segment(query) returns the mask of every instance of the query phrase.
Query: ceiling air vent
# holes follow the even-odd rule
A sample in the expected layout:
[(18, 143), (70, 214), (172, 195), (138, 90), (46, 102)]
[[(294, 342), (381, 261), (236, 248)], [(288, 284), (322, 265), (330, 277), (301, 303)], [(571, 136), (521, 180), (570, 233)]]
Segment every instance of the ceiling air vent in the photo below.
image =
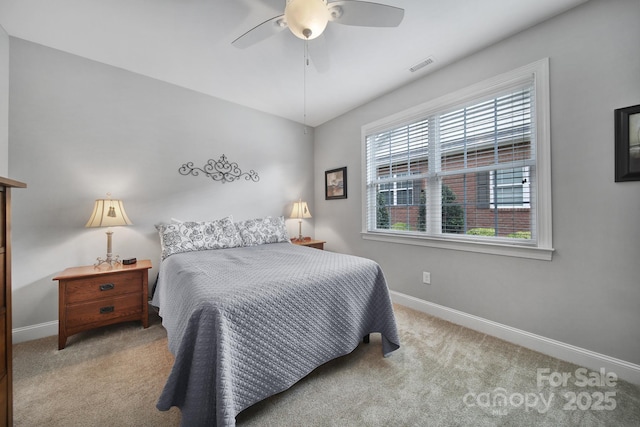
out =
[(431, 56), (417, 64), (416, 64), (408, 69), (412, 72), (415, 72), (433, 63), (434, 61), (433, 57)]

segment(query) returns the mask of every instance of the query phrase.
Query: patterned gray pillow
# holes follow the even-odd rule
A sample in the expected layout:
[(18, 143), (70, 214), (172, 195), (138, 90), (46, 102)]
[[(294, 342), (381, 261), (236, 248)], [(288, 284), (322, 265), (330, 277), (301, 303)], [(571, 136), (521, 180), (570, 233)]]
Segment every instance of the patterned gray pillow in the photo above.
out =
[(266, 216), (268, 217), (247, 220), (236, 223), (237, 228), (245, 246), (252, 246), (270, 243), (290, 242), (286, 228), (284, 216), (276, 217)]
[(197, 249), (191, 240), (187, 237), (182, 235), (180, 231), (180, 224), (173, 223), (169, 224), (158, 224), (155, 226), (159, 233), (161, 246), (161, 256), (163, 260), (169, 256), (178, 253), (198, 250)]
[(233, 221), (232, 217), (227, 217), (219, 220), (198, 222), (193, 221), (179, 222), (173, 222), (170, 224), (161, 224), (156, 227), (160, 234), (163, 259), (175, 253), (200, 250), (205, 250), (230, 248), (244, 245), (242, 239)]
[(231, 217), (227, 217), (219, 220), (200, 222), (184, 222), (180, 224), (181, 233), (192, 241), (197, 250), (204, 250), (230, 248), (244, 245), (242, 239)]

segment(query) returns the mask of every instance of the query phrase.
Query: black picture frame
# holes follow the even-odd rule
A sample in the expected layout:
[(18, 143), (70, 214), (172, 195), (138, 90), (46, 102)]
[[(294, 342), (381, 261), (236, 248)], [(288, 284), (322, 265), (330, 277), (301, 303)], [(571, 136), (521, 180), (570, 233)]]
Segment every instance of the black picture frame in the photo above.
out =
[(633, 106), (614, 110), (615, 126), (615, 182), (634, 181), (640, 181), (640, 105)]
[(343, 167), (325, 171), (325, 200), (346, 199), (347, 197), (347, 167)]

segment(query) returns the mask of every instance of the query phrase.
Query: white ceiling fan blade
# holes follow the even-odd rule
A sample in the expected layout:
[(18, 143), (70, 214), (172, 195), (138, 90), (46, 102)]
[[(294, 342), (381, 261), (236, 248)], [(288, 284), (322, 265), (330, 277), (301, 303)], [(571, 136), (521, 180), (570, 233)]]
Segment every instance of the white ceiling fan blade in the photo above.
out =
[(346, 25), (358, 26), (381, 27), (396, 27), (402, 22), (404, 15), (404, 9), (377, 3), (353, 0), (342, 0), (328, 3), (331, 19), (334, 22)]
[(235, 47), (243, 49), (251, 46), (261, 41), (278, 33), (287, 27), (284, 17), (284, 14), (270, 19), (258, 25), (245, 33), (233, 41), (232, 43)]

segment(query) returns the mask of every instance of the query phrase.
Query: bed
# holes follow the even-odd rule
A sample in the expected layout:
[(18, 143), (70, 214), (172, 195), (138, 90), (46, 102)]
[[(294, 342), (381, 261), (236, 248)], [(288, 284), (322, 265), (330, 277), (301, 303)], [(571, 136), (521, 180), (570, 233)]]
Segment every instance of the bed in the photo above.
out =
[[(382, 355), (388, 356), (399, 347), (396, 324), (382, 268), (372, 260), (295, 245), (289, 242), (285, 232), (280, 238), (267, 237), (253, 242), (247, 235), (214, 249), (198, 247), (199, 234), (184, 230), (180, 232), (182, 249), (168, 254), (167, 239), (163, 243), (163, 258), (152, 303), (157, 306), (168, 337), (168, 345), (175, 361), (157, 404), (158, 409), (167, 410), (173, 406), (181, 408), (183, 426), (234, 426), (236, 415), (251, 405), (288, 388), (322, 364), (351, 352), (370, 333), (381, 333)], [(235, 240), (234, 230), (247, 231), (238, 223), (233, 224), (235, 229), (228, 225), (207, 231), (219, 242), (225, 233)], [(252, 238), (257, 233), (249, 229)]]

